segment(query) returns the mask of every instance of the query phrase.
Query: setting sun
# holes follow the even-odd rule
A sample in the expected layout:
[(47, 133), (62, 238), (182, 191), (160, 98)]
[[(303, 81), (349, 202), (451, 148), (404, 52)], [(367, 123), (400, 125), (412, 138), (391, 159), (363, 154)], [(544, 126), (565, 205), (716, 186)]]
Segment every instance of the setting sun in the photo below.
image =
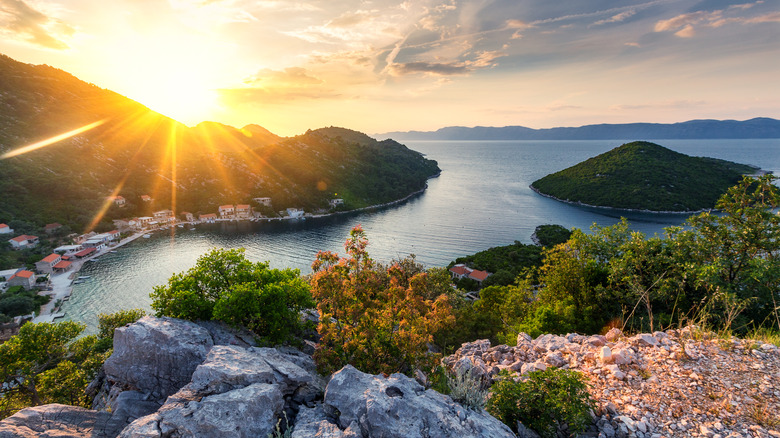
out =
[(201, 41), (168, 34), (156, 34), (142, 37), (136, 35), (119, 38), (115, 45), (123, 49), (111, 56), (115, 57), (109, 68), (119, 70), (118, 74), (125, 78), (127, 96), (142, 103), (153, 110), (187, 124), (193, 125), (208, 119), (218, 103), (215, 84), (218, 66), (209, 59), (210, 46)]

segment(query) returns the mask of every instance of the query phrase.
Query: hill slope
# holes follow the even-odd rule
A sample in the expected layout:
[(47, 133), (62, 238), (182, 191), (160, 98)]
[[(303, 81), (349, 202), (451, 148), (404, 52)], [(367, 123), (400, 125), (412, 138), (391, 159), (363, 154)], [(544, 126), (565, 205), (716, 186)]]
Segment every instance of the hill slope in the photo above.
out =
[(419, 131), (395, 132), (377, 134), (377, 138), (391, 138), (402, 141), (407, 140), (595, 140), (640, 138), (655, 139), (705, 139), (728, 138), (780, 138), (780, 120), (768, 118), (754, 118), (746, 121), (726, 120), (694, 120), (670, 124), (647, 123), (611, 124), (588, 125), (579, 127), (562, 127), (543, 129), (534, 129), (521, 126), (489, 127), (447, 127), (434, 131), (423, 132)]
[(754, 172), (754, 167), (711, 158), (693, 157), (678, 153), (653, 143), (637, 141), (623, 145), (564, 170), (546, 176), (532, 183), (531, 188), (541, 194), (565, 201), (605, 207), (659, 211), (677, 211), (682, 212), (713, 208), (718, 198), (731, 186), (740, 180), (742, 175)]
[[(328, 200), (337, 196), (344, 199), (347, 208), (363, 207), (398, 199), (425, 187), (425, 180), (439, 171), (436, 163), (394, 141), (377, 141), (363, 134), (345, 129), (326, 128), (290, 138), (282, 138), (257, 125), (249, 125), (241, 129), (209, 122), (190, 128), (115, 93), (84, 82), (65, 72), (48, 66), (23, 64), (0, 54), (0, 155), (32, 143), (102, 120), (103, 125), (38, 150), (0, 161), (0, 223), (7, 223), (19, 233), (38, 234), (45, 223), (60, 222), (75, 231), (111, 227), (111, 219), (144, 215), (156, 210), (171, 208), (177, 212), (212, 213), (221, 204), (249, 203), (253, 197), (271, 197), (275, 212), (291, 206), (311, 210), (329, 208)], [(127, 198), (127, 206), (121, 209), (105, 201), (113, 193)], [(140, 202), (143, 194), (149, 194), (155, 201)]]

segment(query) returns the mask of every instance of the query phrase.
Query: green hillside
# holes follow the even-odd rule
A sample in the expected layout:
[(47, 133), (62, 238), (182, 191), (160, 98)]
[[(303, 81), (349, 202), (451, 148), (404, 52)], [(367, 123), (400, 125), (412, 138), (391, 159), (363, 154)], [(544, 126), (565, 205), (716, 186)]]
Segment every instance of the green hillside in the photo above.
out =
[[(392, 140), (378, 141), (358, 132), (340, 128), (322, 128), (284, 139), (255, 124), (240, 129), (217, 123), (207, 122), (191, 128), (152, 111), (140, 104), (111, 91), (84, 82), (65, 72), (48, 66), (24, 64), (0, 54), (0, 155), (44, 139), (102, 120), (103, 125), (40, 149), (0, 161), (0, 223), (8, 223), (18, 233), (40, 235), (44, 224), (58, 222), (75, 232), (82, 232), (90, 228), (111, 229), (113, 219), (149, 215), (152, 211), (171, 208), (177, 212), (213, 213), (223, 204), (251, 204), (254, 197), (272, 197), (274, 212), (293, 206), (311, 212), (327, 212), (330, 208), (328, 201), (336, 197), (345, 199), (344, 210), (383, 203), (402, 198), (425, 187), (426, 179), (440, 172), (436, 163)], [(105, 201), (112, 194), (122, 195), (128, 204), (121, 208)], [(153, 197), (153, 202), (141, 202), (141, 195)]]
[(531, 187), (538, 193), (564, 201), (606, 207), (655, 211), (673, 211), (684, 212), (713, 208), (718, 198), (741, 179), (742, 175), (752, 173), (758, 170), (751, 166), (711, 158), (691, 157), (649, 142), (637, 141), (622, 145), (610, 151), (558, 172), (546, 176), (532, 183)]

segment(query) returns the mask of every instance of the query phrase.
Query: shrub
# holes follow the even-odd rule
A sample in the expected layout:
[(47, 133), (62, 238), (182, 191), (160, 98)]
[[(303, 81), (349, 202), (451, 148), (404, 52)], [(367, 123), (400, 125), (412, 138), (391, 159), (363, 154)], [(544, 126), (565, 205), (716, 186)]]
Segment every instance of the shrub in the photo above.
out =
[(449, 395), (455, 401), (469, 408), (476, 410), (484, 409), (488, 394), (489, 384), (481, 378), (476, 377), (469, 371), (458, 371), (453, 375), (447, 373), (447, 385), (449, 389)]
[(151, 305), (157, 316), (167, 316), (191, 320), (218, 320), (234, 326), (243, 326), (258, 335), (265, 344), (274, 345), (293, 340), (305, 328), (299, 317), (299, 311), (314, 306), (308, 284), (301, 278), (298, 270), (288, 269), (283, 270), (269, 269), (268, 263), (253, 263), (246, 259), (243, 249), (215, 249), (198, 259), (196, 266), (185, 273), (175, 274), (170, 278), (167, 285), (157, 286), (151, 294), (153, 301)]
[(580, 374), (570, 370), (548, 368), (547, 370), (531, 372), (525, 381), (516, 381), (508, 374), (503, 374), (501, 379), (493, 385), (486, 407), (488, 412), (516, 432), (518, 421), (545, 437), (554, 437), (564, 424), (569, 434), (575, 435), (583, 431), (591, 419), (589, 412), (593, 407), (594, 403)]
[(446, 276), (429, 276), (427, 272), (420, 272), (413, 260), (402, 260), (388, 267), (375, 263), (366, 252), (368, 242), (362, 229), (355, 227), (345, 245), (350, 258), (344, 259), (331, 252), (320, 252), (312, 266), (314, 274), (311, 280), (312, 290), (320, 316), (318, 331), (322, 337), (316, 349), (314, 357), (321, 372), (328, 373), (349, 364), (367, 373), (409, 373), (415, 368), (430, 369), (435, 362), (435, 356), (429, 353), (428, 346), (433, 340), (433, 334), (454, 323), (447, 295), (443, 294), (434, 299), (432, 291), (446, 289), (438, 283), (442, 278), (446, 285), (449, 281)]

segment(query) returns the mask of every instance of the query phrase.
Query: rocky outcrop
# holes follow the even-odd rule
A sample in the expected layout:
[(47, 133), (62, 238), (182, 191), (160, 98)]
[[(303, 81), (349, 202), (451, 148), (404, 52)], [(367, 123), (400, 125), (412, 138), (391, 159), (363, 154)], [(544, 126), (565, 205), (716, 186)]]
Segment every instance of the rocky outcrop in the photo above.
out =
[[(349, 365), (333, 374), (327, 387), (323, 403), (323, 412), (335, 421), (331, 423), (315, 417), (313, 423), (318, 425), (318, 429), (330, 434), (334, 432), (332, 424), (337, 425), (348, 436), (354, 436), (359, 431), (362, 437), (412, 438), (479, 437), (515, 437), (514, 433), (505, 425), (482, 410), (471, 410), (455, 402), (449, 397), (430, 389), (426, 389), (415, 380), (400, 374), (394, 374), (388, 377), (363, 373)], [(309, 427), (299, 420), (295, 427)]]
[(100, 438), (115, 437), (125, 425), (123, 422), (117, 422), (110, 413), (94, 411), (72, 406), (56, 404), (25, 408), (12, 416), (0, 421), (0, 438), (29, 438), (46, 437), (77, 438), (85, 437)]
[(776, 383), (780, 377), (780, 349), (771, 344), (734, 338), (719, 339), (694, 327), (626, 336), (618, 329), (612, 329), (605, 335), (584, 336), (576, 334), (561, 336), (546, 334), (534, 339), (523, 332), (517, 336), (517, 346), (499, 345), (493, 346), (486, 340), (466, 343), (454, 354), (443, 359), (444, 364), (458, 370), (470, 370), (474, 375), (492, 378), (504, 370), (520, 375), (552, 366), (577, 370), (585, 376), (597, 405), (595, 425), (589, 432), (590, 436), (617, 437), (703, 436), (710, 437), (780, 437), (776, 422), (780, 420), (780, 391)]

